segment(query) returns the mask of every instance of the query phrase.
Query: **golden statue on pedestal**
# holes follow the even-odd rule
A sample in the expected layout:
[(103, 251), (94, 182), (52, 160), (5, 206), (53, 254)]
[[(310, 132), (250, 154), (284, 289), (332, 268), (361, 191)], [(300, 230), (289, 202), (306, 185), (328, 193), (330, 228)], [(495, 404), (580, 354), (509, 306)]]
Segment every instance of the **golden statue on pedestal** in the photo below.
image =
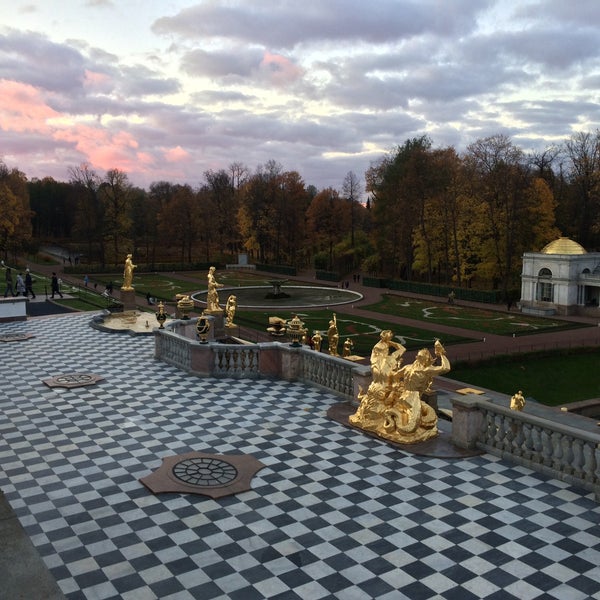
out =
[(312, 344), (313, 348), (316, 352), (320, 352), (321, 350), (322, 338), (321, 333), (319, 330), (315, 330), (313, 335), (312, 338)]
[(214, 274), (215, 272), (215, 266), (210, 266), (207, 276), (207, 285), (208, 289), (207, 294), (207, 304), (205, 312), (209, 314), (214, 313), (222, 313), (223, 311), (219, 304), (218, 288), (224, 287), (224, 285), (217, 282)]
[(510, 410), (522, 411), (524, 408), (526, 403), (525, 399), (521, 390), (520, 390), (511, 397), (510, 404)]
[[(371, 356), (372, 382), (365, 394), (361, 388), (358, 398), (361, 403), (357, 411), (349, 417), (350, 423), (358, 427), (375, 433), (381, 437), (398, 443), (409, 444), (425, 441), (437, 435), (437, 415), (432, 407), (421, 400), (421, 394), (430, 390), (434, 376), (444, 374), (450, 371), (450, 364), (442, 345), (437, 339), (434, 345), (435, 359), (426, 348), (419, 351), (413, 364), (402, 366), (402, 357), (405, 351), (405, 347), (393, 340), (393, 334), (389, 329), (381, 332), (379, 341), (373, 348)], [(441, 360), (439, 366), (433, 365), (437, 359)]]
[(230, 295), (227, 300), (225, 309), (226, 319), (226, 327), (235, 327), (234, 320), (235, 314), (237, 306), (237, 299), (235, 295)]
[(120, 290), (126, 291), (130, 291), (134, 290), (132, 285), (133, 275), (133, 270), (138, 266), (133, 264), (132, 257), (131, 253), (127, 255), (125, 262), (123, 278), (123, 284)]
[(343, 345), (343, 352), (342, 356), (344, 357), (348, 357), (352, 355), (352, 352), (354, 344), (352, 340), (350, 338), (346, 338)]
[(339, 340), (339, 332), (337, 326), (337, 322), (336, 315), (337, 314), (333, 313), (333, 317), (329, 322), (329, 327), (327, 333), (328, 338), (329, 354), (333, 356), (339, 356), (338, 348)]

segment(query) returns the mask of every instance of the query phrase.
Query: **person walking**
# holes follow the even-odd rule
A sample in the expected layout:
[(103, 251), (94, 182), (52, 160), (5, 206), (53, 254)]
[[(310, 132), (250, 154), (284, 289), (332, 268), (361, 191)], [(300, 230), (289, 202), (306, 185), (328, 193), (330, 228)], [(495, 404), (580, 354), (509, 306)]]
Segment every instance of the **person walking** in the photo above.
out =
[(25, 294), (27, 297), (30, 293), (33, 300), (34, 298), (35, 300), (36, 296), (32, 287), (33, 283), (33, 279), (31, 275), (30, 271), (27, 267), (26, 271), (25, 280)]
[(6, 267), (6, 271), (5, 276), (6, 287), (4, 297), (6, 298), (10, 292), (11, 296), (15, 296), (15, 291), (14, 291), (12, 275), (12, 271), (10, 267)]
[(21, 294), (26, 297), (26, 290), (25, 283), (23, 277), (21, 273), (19, 273), (16, 278), (16, 296), (22, 295)]
[(52, 273), (51, 282), (51, 298), (54, 299), (56, 293), (57, 294), (61, 297), (59, 298), (64, 298), (60, 290), (58, 277), (57, 276), (55, 272)]

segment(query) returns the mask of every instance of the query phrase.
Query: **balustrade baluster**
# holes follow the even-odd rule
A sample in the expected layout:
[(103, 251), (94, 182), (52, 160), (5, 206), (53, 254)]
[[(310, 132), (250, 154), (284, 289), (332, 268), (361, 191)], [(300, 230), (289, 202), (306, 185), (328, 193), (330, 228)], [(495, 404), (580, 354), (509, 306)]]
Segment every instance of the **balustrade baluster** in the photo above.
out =
[(584, 460), (583, 471), (584, 472), (583, 477), (586, 481), (593, 483), (599, 483), (598, 479), (595, 479), (596, 473), (598, 466), (596, 456), (596, 445), (588, 442), (584, 444), (583, 449)]
[(554, 431), (551, 435), (551, 443), (553, 452), (552, 455), (552, 467), (557, 471), (561, 472), (563, 468), (563, 456), (562, 441), (563, 435), (559, 432)]
[(583, 441), (579, 439), (572, 439), (573, 459), (572, 463), (573, 469), (573, 474), (575, 477), (582, 478), (583, 476), (584, 455), (583, 454)]

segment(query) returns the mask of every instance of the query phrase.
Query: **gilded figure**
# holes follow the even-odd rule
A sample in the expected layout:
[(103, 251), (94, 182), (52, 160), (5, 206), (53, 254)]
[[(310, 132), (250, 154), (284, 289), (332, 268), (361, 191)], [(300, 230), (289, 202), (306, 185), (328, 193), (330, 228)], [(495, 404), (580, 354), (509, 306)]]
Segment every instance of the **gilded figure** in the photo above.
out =
[(337, 326), (337, 322), (336, 315), (337, 314), (333, 313), (333, 317), (329, 322), (328, 333), (327, 331), (328, 340), (329, 354), (333, 356), (339, 356), (338, 350), (339, 338), (339, 332)]
[(520, 390), (511, 397), (510, 404), (510, 409), (518, 411), (523, 411), (526, 402), (521, 390)]
[(322, 336), (320, 331), (319, 330), (315, 330), (313, 335), (312, 338), (312, 345), (314, 350), (318, 352), (322, 351), (321, 350), (322, 340)]
[(129, 291), (134, 289), (132, 285), (133, 277), (133, 272), (137, 265), (133, 264), (132, 257), (131, 253), (127, 255), (125, 262), (123, 278), (123, 284), (120, 290)]
[(437, 340), (434, 345), (434, 356), (425, 348), (418, 352), (413, 363), (402, 367), (402, 359), (405, 349), (401, 344), (393, 341), (393, 334), (389, 329), (381, 332), (379, 342), (374, 346), (371, 356), (372, 382), (366, 392), (359, 392), (360, 407), (350, 418), (351, 423), (363, 429), (375, 432), (380, 436), (395, 442), (408, 444), (424, 441), (437, 435), (437, 416), (434, 410), (421, 399), (421, 394), (430, 390), (435, 375), (442, 375), (450, 371), (450, 364), (442, 344)]
[(354, 344), (351, 338), (346, 338), (343, 345), (343, 357), (347, 357), (351, 356)]
[(224, 285), (217, 282), (215, 275), (215, 267), (211, 266), (208, 271), (207, 278), (208, 289), (207, 294), (207, 303), (206, 312), (223, 312), (219, 304), (219, 300), (218, 289), (224, 287)]
[(235, 327), (234, 320), (235, 314), (237, 306), (237, 300), (236, 296), (232, 294), (228, 298), (226, 304), (225, 310), (226, 316), (226, 327)]

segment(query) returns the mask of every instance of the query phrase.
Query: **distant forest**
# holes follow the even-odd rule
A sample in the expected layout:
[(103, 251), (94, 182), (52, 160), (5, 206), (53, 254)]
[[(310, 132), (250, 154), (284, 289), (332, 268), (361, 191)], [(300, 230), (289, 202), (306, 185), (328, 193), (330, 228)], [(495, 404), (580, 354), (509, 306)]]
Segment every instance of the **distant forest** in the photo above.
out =
[(127, 252), (133, 252), (137, 264), (216, 262), (236, 262), (238, 252), (246, 252), (253, 262), (332, 271), (344, 275), (358, 269), (365, 274), (457, 286), (506, 290), (519, 286), (522, 252), (537, 250), (561, 235), (569, 236), (591, 251), (600, 248), (600, 132), (575, 134), (563, 143), (529, 155), (504, 134), (477, 140), (461, 155), (452, 147), (437, 148), (427, 136), (407, 140), (373, 162), (362, 178), (348, 171), (340, 190), (306, 185), (298, 171), (287, 171), (274, 159), (252, 171), (237, 161), (225, 169), (205, 172), (198, 188), (157, 180), (147, 191), (131, 185), (126, 173), (114, 168), (101, 175), (85, 164), (69, 169), (70, 180), (62, 183), (50, 178), (28, 180), (25, 174), (0, 162), (0, 252), (6, 259), (36, 252), (42, 244), (56, 243), (66, 247), (86, 264), (121, 265)]

